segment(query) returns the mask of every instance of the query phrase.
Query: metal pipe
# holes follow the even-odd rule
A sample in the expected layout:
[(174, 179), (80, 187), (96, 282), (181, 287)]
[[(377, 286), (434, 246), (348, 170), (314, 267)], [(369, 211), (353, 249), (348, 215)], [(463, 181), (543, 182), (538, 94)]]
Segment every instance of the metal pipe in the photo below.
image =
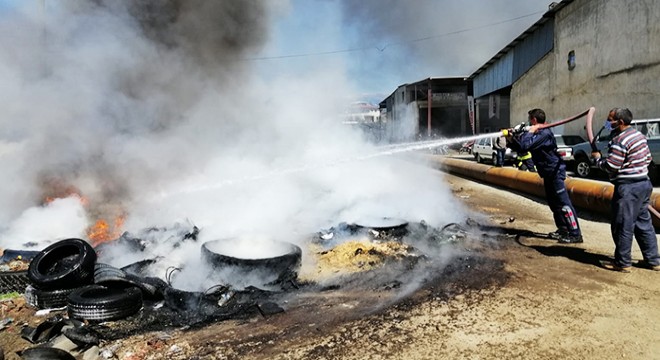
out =
[[(535, 173), (509, 168), (499, 168), (460, 159), (432, 156), (431, 161), (436, 163), (444, 171), (506, 188), (524, 193), (541, 197), (545, 196), (543, 180)], [(611, 184), (593, 180), (573, 178), (569, 177), (565, 182), (567, 191), (574, 206), (606, 215), (610, 214), (612, 196), (615, 187)], [(660, 193), (654, 190), (651, 196), (649, 208), (654, 214), (660, 215)], [(660, 216), (653, 216), (653, 223), (656, 228), (660, 228)]]

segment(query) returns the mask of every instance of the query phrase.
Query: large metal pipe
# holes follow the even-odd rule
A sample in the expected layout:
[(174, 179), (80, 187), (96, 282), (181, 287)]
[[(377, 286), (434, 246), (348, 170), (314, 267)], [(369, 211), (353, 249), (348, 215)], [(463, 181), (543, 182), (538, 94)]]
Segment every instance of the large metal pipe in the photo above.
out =
[[(525, 193), (541, 197), (545, 197), (542, 179), (535, 173), (508, 168), (493, 167), (461, 159), (433, 156), (432, 160), (444, 171)], [(568, 177), (565, 182), (568, 193), (574, 206), (603, 214), (609, 215), (614, 186), (612, 184), (599, 181)], [(651, 196), (650, 208), (660, 213), (660, 193), (654, 190)], [(656, 216), (652, 216), (655, 228), (660, 228), (660, 221)]]

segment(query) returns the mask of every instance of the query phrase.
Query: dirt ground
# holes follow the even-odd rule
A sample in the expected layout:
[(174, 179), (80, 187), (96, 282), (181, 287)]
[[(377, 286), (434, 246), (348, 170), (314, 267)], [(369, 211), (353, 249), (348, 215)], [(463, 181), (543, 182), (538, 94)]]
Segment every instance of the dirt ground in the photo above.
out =
[[(550, 213), (543, 200), (530, 198), (454, 176), (438, 173), (438, 186), (450, 186), (455, 196), (463, 202), (481, 227), (473, 234), (477, 241), (472, 241), (436, 276), (408, 296), (401, 296), (401, 292), (365, 290), (311, 292), (283, 304), (287, 311), (270, 317), (218, 323), (197, 330), (179, 329), (139, 335), (101, 344), (119, 359), (477, 359), (603, 359), (617, 358), (660, 359), (660, 273), (635, 268), (632, 274), (615, 273), (598, 267), (598, 260), (609, 257), (613, 249), (607, 220), (584, 212), (579, 213), (585, 242), (577, 245), (562, 245), (534, 234), (543, 234), (555, 230)], [(0, 347), (27, 346), (5, 332), (0, 332)], [(632, 257), (641, 259), (636, 247)]]

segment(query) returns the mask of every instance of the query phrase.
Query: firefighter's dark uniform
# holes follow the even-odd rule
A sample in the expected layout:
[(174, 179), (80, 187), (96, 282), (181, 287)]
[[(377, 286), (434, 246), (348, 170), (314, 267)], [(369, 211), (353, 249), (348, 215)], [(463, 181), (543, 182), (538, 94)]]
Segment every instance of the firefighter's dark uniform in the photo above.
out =
[(551, 130), (547, 129), (540, 129), (535, 133), (526, 132), (514, 136), (511, 146), (516, 152), (524, 154), (529, 151), (539, 176), (543, 178), (546, 197), (549, 206), (553, 214), (554, 221), (559, 230), (567, 231), (570, 236), (577, 237), (581, 236), (579, 225), (575, 210), (567, 193), (564, 181), (566, 177), (565, 165), (557, 153), (557, 146), (555, 138)]
[(536, 170), (533, 162), (531, 152), (527, 152), (523, 154), (518, 154), (516, 160), (516, 167), (520, 170), (527, 171), (536, 172)]

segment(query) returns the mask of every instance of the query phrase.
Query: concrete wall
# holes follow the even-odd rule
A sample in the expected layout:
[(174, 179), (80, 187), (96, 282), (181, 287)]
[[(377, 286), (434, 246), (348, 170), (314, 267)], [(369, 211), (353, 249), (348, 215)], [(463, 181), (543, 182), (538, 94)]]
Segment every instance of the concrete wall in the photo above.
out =
[[(549, 120), (558, 120), (578, 113), (593, 105), (597, 108), (594, 127), (600, 127), (609, 109), (616, 106), (629, 107), (636, 118), (647, 118), (660, 117), (660, 28), (660, 0), (575, 0), (557, 13), (555, 20), (555, 38), (554, 49), (517, 81), (513, 85), (511, 95), (511, 119), (526, 119), (526, 111), (537, 106), (546, 110)], [(565, 125), (564, 134), (577, 134), (587, 137), (583, 121), (577, 121)], [(569, 71), (567, 61), (570, 50), (575, 52), (577, 66)]]

